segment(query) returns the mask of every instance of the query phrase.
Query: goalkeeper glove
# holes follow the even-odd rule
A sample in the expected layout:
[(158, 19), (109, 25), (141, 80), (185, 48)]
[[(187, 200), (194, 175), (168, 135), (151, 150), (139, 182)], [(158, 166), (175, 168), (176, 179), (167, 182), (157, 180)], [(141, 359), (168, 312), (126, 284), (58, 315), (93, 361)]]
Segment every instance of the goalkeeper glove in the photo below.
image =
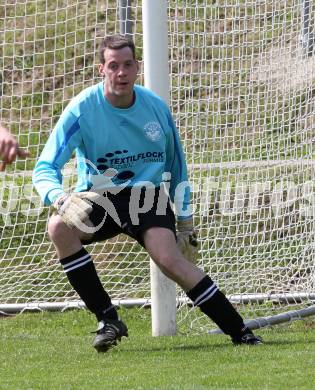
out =
[(92, 192), (78, 192), (76, 193), (68, 194), (64, 194), (58, 197), (53, 204), (53, 206), (58, 214), (60, 215), (64, 223), (71, 228), (75, 227), (79, 228), (89, 220), (89, 214), (93, 211), (92, 202), (96, 202), (100, 198), (99, 194)]
[(188, 260), (192, 262), (196, 262), (197, 258), (198, 250), (198, 246), (197, 235), (193, 227), (193, 217), (183, 220), (177, 220), (177, 245), (179, 249), (185, 257)]

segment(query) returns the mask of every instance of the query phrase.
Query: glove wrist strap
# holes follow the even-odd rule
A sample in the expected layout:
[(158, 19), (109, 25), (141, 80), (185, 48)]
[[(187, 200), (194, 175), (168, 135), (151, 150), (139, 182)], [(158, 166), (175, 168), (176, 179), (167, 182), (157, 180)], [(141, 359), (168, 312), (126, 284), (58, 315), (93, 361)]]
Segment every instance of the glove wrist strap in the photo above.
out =
[(55, 208), (59, 208), (63, 205), (70, 195), (66, 193), (67, 194), (64, 194), (58, 197), (54, 203)]
[(178, 231), (189, 231), (193, 230), (193, 219), (191, 216), (191, 218), (183, 220), (177, 220), (177, 227)]

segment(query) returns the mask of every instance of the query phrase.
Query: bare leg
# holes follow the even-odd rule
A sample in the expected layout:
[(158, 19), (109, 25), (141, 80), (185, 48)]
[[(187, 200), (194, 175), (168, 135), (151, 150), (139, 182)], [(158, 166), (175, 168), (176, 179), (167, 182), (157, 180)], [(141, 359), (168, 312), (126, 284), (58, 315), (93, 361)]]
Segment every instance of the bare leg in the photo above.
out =
[(60, 259), (70, 256), (75, 253), (77, 253), (82, 247), (81, 239), (88, 239), (93, 236), (81, 232), (77, 229), (68, 227), (62, 220), (59, 215), (54, 215), (49, 219), (48, 229), (48, 233), (55, 247), (57, 254)]
[(147, 230), (144, 234), (144, 243), (147, 250), (152, 259), (158, 266), (164, 274), (177, 283), (187, 292), (203, 279), (206, 275), (202, 270), (187, 260), (178, 249), (173, 232), (169, 229), (157, 227), (154, 227)]
[(186, 259), (177, 248), (176, 240), (172, 231), (164, 228), (155, 227), (147, 230), (144, 235), (144, 243), (147, 250), (154, 262), (158, 265), (162, 272), (181, 286), (193, 303), (197, 306), (222, 329), (222, 331), (230, 336), (235, 344), (259, 344), (262, 342), (260, 338), (253, 335), (253, 333), (245, 326), (242, 318), (222, 292), (218, 288), (212, 279), (200, 269)]
[(91, 239), (92, 235), (81, 232), (74, 228), (70, 228), (64, 223), (59, 215), (53, 215), (49, 221), (48, 230), (49, 235), (56, 249), (58, 256), (71, 285), (85, 303), (88, 309), (96, 315), (98, 321), (102, 320), (104, 317), (116, 320), (118, 317), (116, 310), (112, 305), (110, 297), (104, 289), (102, 284), (99, 278), (90, 254), (82, 247), (81, 239)]

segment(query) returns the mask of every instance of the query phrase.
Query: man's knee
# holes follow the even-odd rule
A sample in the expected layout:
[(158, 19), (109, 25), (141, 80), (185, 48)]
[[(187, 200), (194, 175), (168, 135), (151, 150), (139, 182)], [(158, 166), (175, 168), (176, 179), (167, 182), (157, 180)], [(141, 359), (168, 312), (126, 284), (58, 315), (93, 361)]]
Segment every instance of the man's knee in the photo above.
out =
[(57, 242), (62, 239), (63, 241), (70, 233), (71, 235), (71, 230), (63, 221), (59, 215), (54, 215), (50, 217), (48, 224), (48, 234), (50, 238), (53, 242)]
[(145, 243), (149, 245), (150, 249), (150, 253), (154, 262), (163, 270), (171, 271), (177, 264), (183, 260), (181, 253), (177, 249), (175, 238), (173, 232), (167, 229), (151, 228), (146, 231), (145, 236)]
[(66, 242), (70, 242), (79, 240), (87, 241), (92, 240), (93, 234), (85, 233), (78, 230), (79, 229), (68, 227), (59, 215), (54, 215), (49, 219), (48, 226), (48, 234), (50, 238), (53, 243), (58, 244), (58, 243), (62, 244)]
[(176, 262), (181, 260), (179, 259), (173, 259), (175, 258), (169, 255), (171, 254), (167, 253), (163, 253), (165, 254), (160, 254), (155, 260), (156, 262), (163, 270), (170, 271), (174, 268)]

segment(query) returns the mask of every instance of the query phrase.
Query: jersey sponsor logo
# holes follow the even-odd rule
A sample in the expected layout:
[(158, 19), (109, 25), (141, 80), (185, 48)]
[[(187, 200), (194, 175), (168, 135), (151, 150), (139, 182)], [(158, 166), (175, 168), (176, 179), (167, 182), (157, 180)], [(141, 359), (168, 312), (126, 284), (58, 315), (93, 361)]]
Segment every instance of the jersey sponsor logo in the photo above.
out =
[(124, 150), (126, 149), (122, 150), (117, 150), (106, 154), (105, 157), (101, 157), (97, 159), (98, 166), (97, 164), (97, 166), (98, 170), (103, 171), (107, 170), (113, 163), (113, 161), (120, 160), (123, 158), (119, 157), (129, 152), (127, 151), (129, 150)]
[(129, 150), (116, 150), (116, 151), (105, 154), (105, 157), (101, 157), (97, 159), (97, 167), (99, 171), (104, 171), (110, 167), (114, 167), (118, 169), (131, 167), (134, 163), (140, 160), (146, 163), (151, 162), (163, 162), (165, 157), (165, 151), (153, 151), (143, 152), (132, 155), (127, 154)]
[(153, 142), (156, 142), (160, 140), (162, 135), (162, 129), (159, 123), (154, 121), (150, 122), (148, 122), (144, 127), (144, 131), (146, 138)]
[(113, 168), (118, 170), (114, 180), (121, 183), (134, 177), (135, 173), (133, 170), (134, 165), (137, 161), (141, 161), (144, 163), (149, 163), (164, 162), (165, 156), (165, 152), (153, 151), (143, 152), (131, 155), (129, 154), (127, 149), (117, 150), (110, 152), (106, 153), (104, 157), (98, 157), (96, 165), (98, 173), (105, 173), (108, 169)]

